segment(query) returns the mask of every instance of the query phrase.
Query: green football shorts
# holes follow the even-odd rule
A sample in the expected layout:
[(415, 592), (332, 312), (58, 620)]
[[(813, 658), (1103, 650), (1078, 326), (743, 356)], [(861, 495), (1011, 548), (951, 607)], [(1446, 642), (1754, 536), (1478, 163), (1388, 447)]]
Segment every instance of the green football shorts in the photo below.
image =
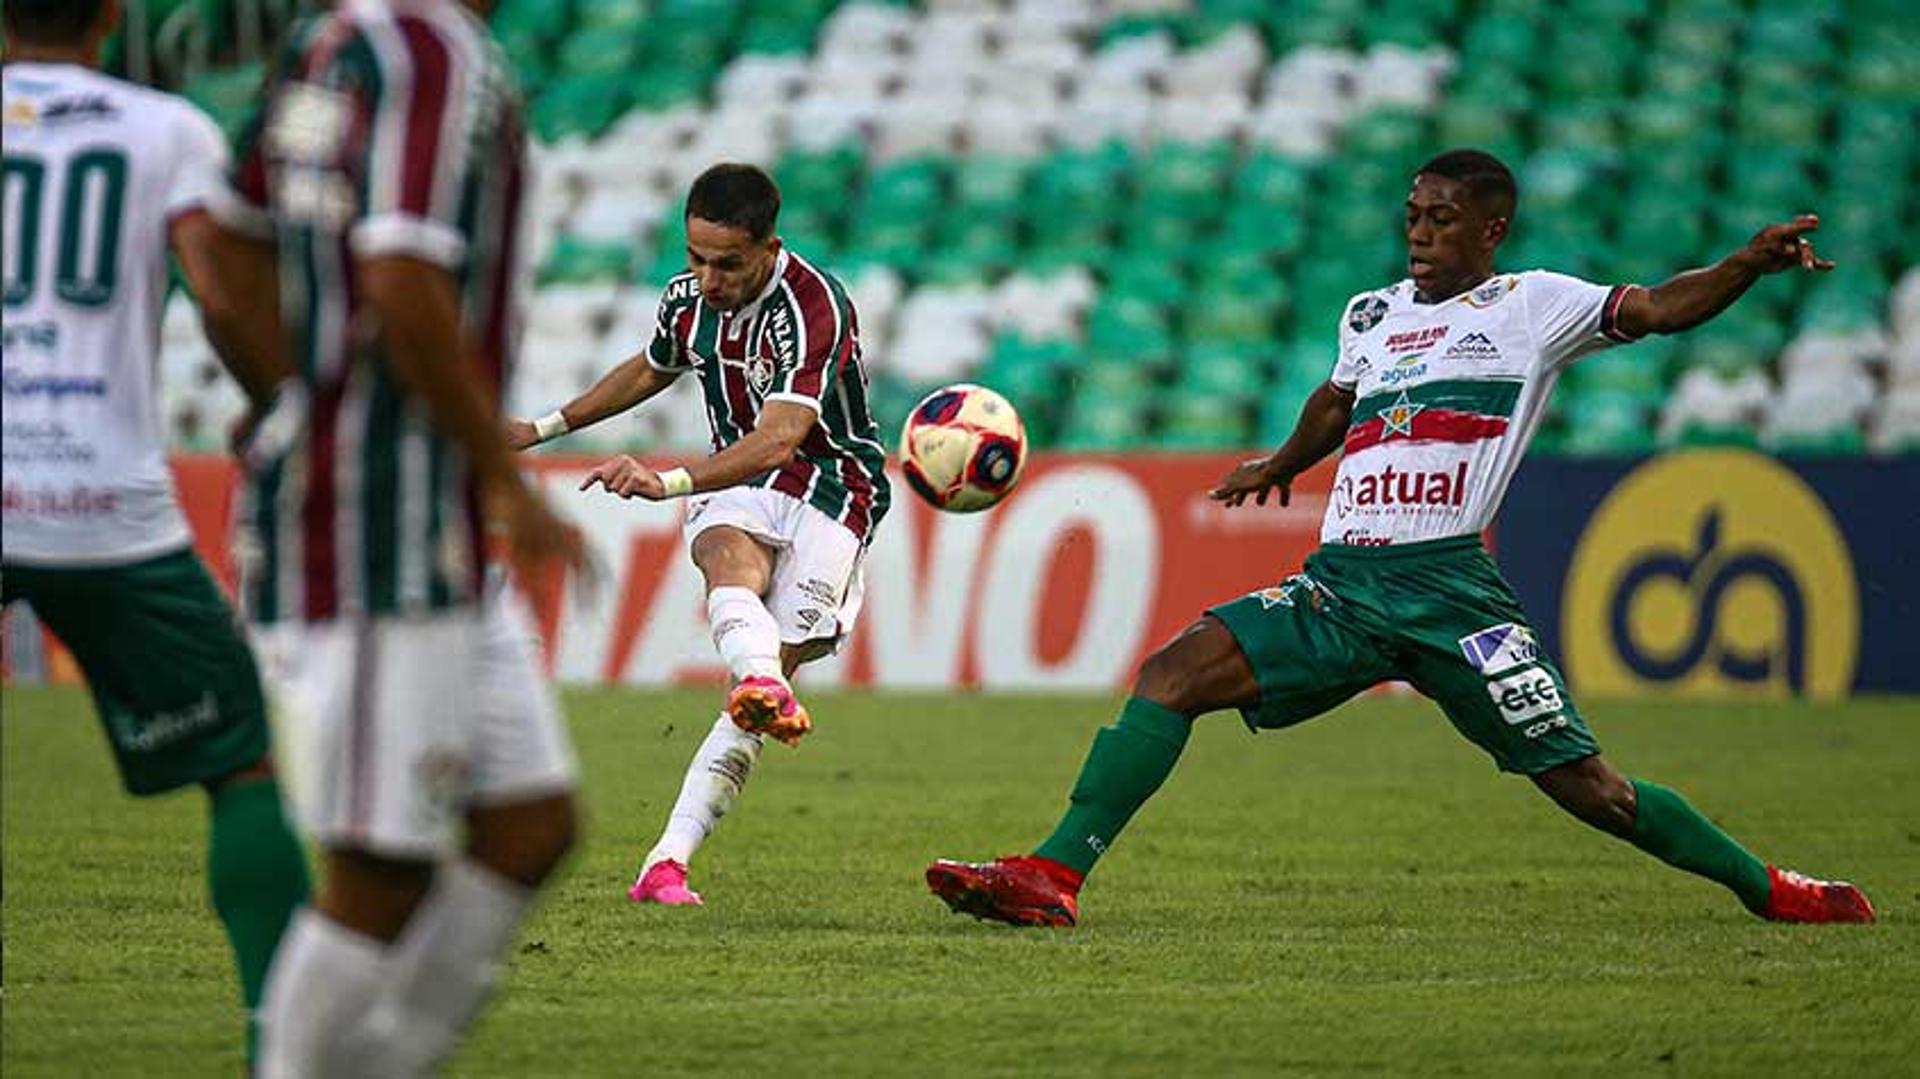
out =
[(71, 568), (7, 565), (0, 572), (0, 593), (6, 603), (23, 599), (74, 654), (87, 680), (128, 792), (138, 795), (153, 794), (230, 775), (260, 761), (270, 746), (265, 706), (258, 670), (234, 612), (196, 555), (188, 550), (122, 566)]
[(1208, 610), (1234, 635), (1260, 683), (1261, 700), (1242, 714), (1253, 729), (1278, 729), (1312, 718), (1381, 681), (1404, 680), (1439, 703), (1458, 731), (1490, 754), (1502, 770), (1531, 775), (1598, 753), (1598, 747), (1572, 702), (1560, 672), (1541, 651), (1513, 592), (1475, 536), (1384, 547), (1324, 546), (1307, 558), (1303, 571), (1278, 584)]

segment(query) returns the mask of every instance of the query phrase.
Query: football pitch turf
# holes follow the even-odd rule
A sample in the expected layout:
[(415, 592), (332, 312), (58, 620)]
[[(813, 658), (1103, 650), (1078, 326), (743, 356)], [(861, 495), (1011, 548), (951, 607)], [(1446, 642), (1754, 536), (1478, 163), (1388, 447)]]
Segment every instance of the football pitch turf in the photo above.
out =
[[(1670, 784), (1768, 860), (1861, 882), (1882, 914), (1878, 926), (1782, 927), (1750, 918), (1728, 894), (1565, 819), (1521, 779), (1502, 777), (1424, 701), (1374, 696), (1291, 732), (1254, 737), (1225, 715), (1203, 720), (1179, 768), (1089, 881), (1077, 930), (1021, 931), (952, 915), (923, 889), (921, 867), (935, 856), (983, 857), (1028, 848), (1053, 825), (1093, 730), (1115, 713), (1110, 699), (810, 694), (817, 730), (797, 752), (770, 744), (751, 786), (694, 868), (705, 909), (635, 909), (622, 894), (715, 710), (716, 691), (569, 693), (589, 815), (583, 846), (512, 954), (506, 988), (450, 1071), (466, 1076), (765, 1075), (1775, 1074), (1913, 1075), (1920, 1063), (1920, 702), (1876, 699), (1832, 706), (1594, 706), (1599, 740), (1623, 770)], [(4, 694), (4, 1010), (0, 1012), (0, 1070), (10, 1079), (45, 1075), (239, 1075), (238, 1016), (224, 942), (203, 897), (203, 799), (193, 794), (140, 803), (123, 796), (82, 692), (13, 688)]]

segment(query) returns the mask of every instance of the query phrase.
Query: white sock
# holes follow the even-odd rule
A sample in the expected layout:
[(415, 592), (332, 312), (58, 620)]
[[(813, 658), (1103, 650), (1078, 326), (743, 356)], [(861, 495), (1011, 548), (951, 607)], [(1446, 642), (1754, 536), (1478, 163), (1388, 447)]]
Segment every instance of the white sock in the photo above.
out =
[(313, 1079), (369, 1075), (374, 1035), (368, 1019), (387, 977), (389, 947), (305, 907), (295, 914), (274, 956), (260, 1007), (259, 1079)]
[(736, 682), (750, 675), (782, 678), (778, 626), (761, 598), (748, 588), (736, 586), (721, 586), (709, 591), (707, 605), (713, 642)]
[(644, 868), (668, 859), (687, 864), (718, 821), (733, 807), (760, 754), (764, 736), (739, 729), (725, 713), (721, 714), (690, 764), (663, 834), (645, 860)]
[(510, 945), (535, 892), (467, 858), (441, 865), (429, 893), (391, 950), (387, 987), (371, 1025), (384, 1047), (379, 1075), (414, 1076), (428, 1074), (451, 1053), (472, 1022), (497, 978), (499, 960)]

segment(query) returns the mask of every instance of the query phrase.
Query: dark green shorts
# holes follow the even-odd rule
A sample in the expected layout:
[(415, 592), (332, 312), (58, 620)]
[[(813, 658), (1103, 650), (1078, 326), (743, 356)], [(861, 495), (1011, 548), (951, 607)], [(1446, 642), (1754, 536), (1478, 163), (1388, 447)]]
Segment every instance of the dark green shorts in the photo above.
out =
[(0, 570), (0, 591), (6, 603), (23, 599), (72, 652), (85, 675), (115, 753), (125, 788), (133, 794), (152, 794), (229, 775), (258, 762), (268, 751), (269, 738), (260, 677), (233, 610), (194, 552), (184, 551), (127, 565), (95, 568), (55, 568), (9, 565)]
[(1476, 537), (1457, 538), (1391, 547), (1324, 546), (1308, 558), (1301, 574), (1208, 611), (1229, 628), (1253, 669), (1262, 691), (1258, 705), (1243, 712), (1248, 725), (1257, 729), (1281, 728), (1306, 720), (1383, 681), (1404, 680), (1439, 703), (1459, 732), (1492, 755), (1500, 769), (1531, 775), (1598, 753), (1598, 747), (1572, 702), (1560, 672), (1541, 651), (1513, 593)]

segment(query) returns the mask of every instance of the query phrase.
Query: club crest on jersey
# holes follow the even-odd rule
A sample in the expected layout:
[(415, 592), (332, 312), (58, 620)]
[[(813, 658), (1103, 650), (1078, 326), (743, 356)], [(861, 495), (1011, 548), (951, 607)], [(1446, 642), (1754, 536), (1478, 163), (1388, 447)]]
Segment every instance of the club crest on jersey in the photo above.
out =
[(1396, 434), (1411, 437), (1414, 417), (1426, 408), (1425, 404), (1410, 401), (1407, 391), (1403, 390), (1395, 400), (1376, 414), (1384, 422), (1385, 427), (1382, 438), (1389, 438)]
[(1376, 326), (1383, 318), (1388, 308), (1386, 301), (1376, 295), (1369, 295), (1353, 304), (1348, 313), (1347, 326), (1355, 333), (1364, 333)]
[(1499, 359), (1500, 353), (1497, 347), (1486, 334), (1479, 332), (1472, 332), (1450, 345), (1442, 360), (1490, 361)]
[(1539, 655), (1538, 643), (1528, 627), (1510, 622), (1491, 626), (1459, 639), (1458, 644), (1468, 661), (1482, 674), (1492, 676), (1535, 661)]
[(774, 365), (771, 359), (762, 355), (753, 355), (744, 362), (746, 376), (753, 393), (764, 395), (771, 387), (774, 376)]

